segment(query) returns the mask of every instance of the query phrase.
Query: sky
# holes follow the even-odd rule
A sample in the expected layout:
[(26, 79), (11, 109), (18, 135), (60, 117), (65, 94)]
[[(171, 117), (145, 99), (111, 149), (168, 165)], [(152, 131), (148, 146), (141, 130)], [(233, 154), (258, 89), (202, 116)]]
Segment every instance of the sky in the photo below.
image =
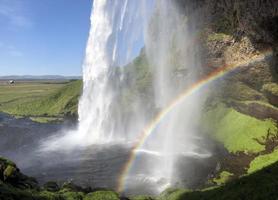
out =
[(82, 63), (84, 58), (85, 50), (89, 32), (90, 24), (90, 16), (92, 5), (92, 0), (0, 0), (0, 76), (11, 75), (81, 75), (82, 71)]

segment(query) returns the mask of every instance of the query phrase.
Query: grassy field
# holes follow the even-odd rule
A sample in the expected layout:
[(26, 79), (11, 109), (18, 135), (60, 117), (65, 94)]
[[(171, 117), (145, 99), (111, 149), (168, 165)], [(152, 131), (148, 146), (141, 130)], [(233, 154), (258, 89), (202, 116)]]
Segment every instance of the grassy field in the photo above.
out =
[(62, 118), (67, 115), (75, 115), (77, 112), (77, 102), (81, 91), (82, 83), (81, 79), (76, 81), (20, 81), (13, 84), (9, 84), (5, 81), (0, 81), (0, 112), (8, 113), (18, 117), (25, 116), (31, 117), (33, 121), (45, 122)]

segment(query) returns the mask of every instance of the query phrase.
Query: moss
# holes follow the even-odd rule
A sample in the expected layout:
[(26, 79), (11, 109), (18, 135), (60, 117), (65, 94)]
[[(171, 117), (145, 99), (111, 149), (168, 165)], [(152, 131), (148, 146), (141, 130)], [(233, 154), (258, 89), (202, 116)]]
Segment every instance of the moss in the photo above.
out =
[(276, 123), (270, 120), (260, 120), (238, 112), (232, 108), (228, 108), (223, 104), (219, 103), (216, 107), (204, 113), (202, 118), (203, 124), (203, 129), (208, 131), (212, 137), (216, 138), (219, 142), (223, 143), (226, 149), (230, 152), (234, 153), (239, 151), (250, 152), (259, 152), (264, 150), (264, 146), (257, 143), (253, 138), (259, 138), (267, 135), (269, 129), (273, 132), (277, 130)]
[(278, 149), (273, 152), (269, 154), (263, 155), (261, 155), (255, 158), (250, 164), (250, 166), (248, 170), (248, 173), (252, 173), (265, 167), (274, 163), (278, 161)]
[(116, 193), (112, 191), (98, 191), (96, 192), (90, 193), (85, 196), (84, 200), (120, 200), (119, 195)]
[(8, 178), (12, 177), (17, 170), (15, 166), (9, 165), (8, 165), (4, 171), (3, 173), (4, 177), (4, 179), (8, 179)]
[(269, 84), (264, 84), (262, 90), (267, 93), (269, 93), (273, 95), (278, 96), (278, 84), (276, 83), (267, 83)]
[(214, 182), (218, 185), (221, 185), (227, 182), (233, 175), (233, 174), (227, 171), (222, 171), (219, 176), (219, 178), (214, 178), (213, 181)]

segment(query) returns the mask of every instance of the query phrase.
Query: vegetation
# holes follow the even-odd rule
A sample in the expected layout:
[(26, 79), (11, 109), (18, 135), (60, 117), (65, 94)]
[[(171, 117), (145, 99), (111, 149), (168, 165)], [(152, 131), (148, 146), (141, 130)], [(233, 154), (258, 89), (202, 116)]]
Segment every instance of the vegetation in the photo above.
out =
[(278, 84), (276, 83), (269, 83), (264, 85), (263, 86), (263, 91), (267, 93), (274, 94), (272, 95), (278, 96)]
[(232, 178), (233, 174), (227, 171), (222, 171), (219, 176), (219, 178), (214, 178), (213, 181), (214, 182), (218, 185), (221, 185), (227, 182), (230, 178), (231, 176)]
[(247, 199), (258, 200), (265, 199), (272, 200), (276, 200), (278, 195), (277, 187), (278, 185), (278, 178), (277, 180), (278, 172), (278, 163), (276, 163), (248, 176), (245, 176), (239, 179), (229, 182), (224, 186), (209, 190), (203, 191), (197, 191), (191, 192), (180, 190), (176, 190), (171, 193), (169, 193), (165, 196), (160, 197), (160, 199), (167, 200), (201, 200), (199, 199), (206, 200), (228, 200), (226, 199), (232, 200)]
[(219, 141), (224, 144), (225, 148), (230, 152), (236, 153), (240, 151), (253, 153), (263, 151), (265, 147), (254, 140), (254, 138), (259, 138), (267, 135), (268, 131), (269, 130), (273, 132), (277, 131), (276, 123), (271, 120), (260, 120), (244, 114), (238, 112), (232, 108), (229, 108), (223, 104), (220, 103), (212, 109), (208, 111), (204, 114), (203, 119), (204, 130), (208, 130), (211, 135)]
[(230, 39), (233, 38), (229, 35), (224, 33), (211, 33), (210, 35), (209, 33), (207, 40), (209, 41), (207, 42), (218, 41), (222, 41), (226, 39)]
[(276, 149), (275, 151), (269, 154), (261, 155), (256, 157), (250, 164), (250, 166), (248, 170), (248, 173), (252, 173), (261, 169), (278, 161), (278, 150)]
[(43, 122), (56, 121), (61, 119), (61, 117), (68, 116), (76, 115), (77, 111), (78, 99), (81, 92), (82, 81), (80, 80), (63, 83), (20, 83), (13, 85), (4, 85), (0, 86), (0, 111), (8, 113), (17, 116), (23, 116), (32, 117), (31, 119), (39, 122)]

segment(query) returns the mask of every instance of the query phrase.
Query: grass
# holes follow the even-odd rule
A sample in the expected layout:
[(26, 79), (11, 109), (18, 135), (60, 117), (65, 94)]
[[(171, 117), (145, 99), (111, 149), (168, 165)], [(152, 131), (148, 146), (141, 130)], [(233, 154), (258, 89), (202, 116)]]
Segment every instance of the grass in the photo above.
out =
[(208, 111), (204, 114), (202, 122), (205, 129), (203, 130), (208, 130), (209, 133), (220, 142), (224, 144), (225, 147), (228, 151), (233, 153), (241, 151), (254, 153), (259, 152), (264, 150), (264, 146), (256, 142), (253, 138), (261, 138), (262, 136), (266, 136), (269, 129), (273, 132), (277, 129), (275, 121), (269, 120), (259, 120), (250, 116), (243, 114), (238, 112), (232, 108), (228, 108), (223, 104), (220, 103), (214, 108)]
[(4, 111), (14, 106), (22, 103), (34, 100), (39, 98), (44, 97), (50, 94), (54, 91), (63, 87), (67, 83), (59, 83), (55, 82), (51, 83), (47, 82), (19, 82), (13, 85), (4, 84), (0, 84), (0, 111)]
[(14, 85), (4, 85), (0, 86), (0, 111), (8, 113), (17, 116), (24, 116), (33, 117), (34, 121), (45, 122), (50, 121), (66, 115), (75, 115), (77, 112), (78, 99), (81, 91), (82, 83), (81, 79), (76, 81), (73, 81), (59, 84), (55, 83), (21, 83)]
[(278, 161), (278, 149), (275, 150), (275, 151), (269, 154), (257, 156), (250, 164), (250, 166), (248, 170), (248, 173), (252, 173), (261, 169)]
[(42, 123), (46, 123), (59, 122), (63, 120), (63, 118), (59, 117), (30, 117), (31, 120), (35, 122)]

